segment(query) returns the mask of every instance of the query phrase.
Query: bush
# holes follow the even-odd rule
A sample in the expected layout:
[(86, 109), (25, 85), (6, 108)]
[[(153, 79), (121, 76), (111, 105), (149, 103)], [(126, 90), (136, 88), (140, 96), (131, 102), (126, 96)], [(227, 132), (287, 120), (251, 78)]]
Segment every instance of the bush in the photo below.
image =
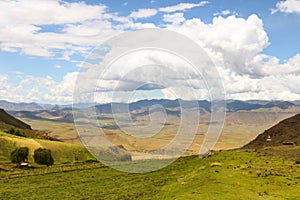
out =
[(48, 166), (53, 165), (54, 161), (54, 160), (51, 154), (51, 150), (43, 148), (39, 148), (34, 151), (34, 156), (33, 154), (34, 159), (37, 164), (47, 165)]
[(21, 130), (17, 130), (15, 133), (15, 135), (23, 137), (25, 137), (25, 133), (20, 131)]
[(26, 136), (24, 132), (22, 132), (19, 130), (17, 129), (16, 131), (14, 128), (10, 128), (10, 129), (5, 131), (5, 132), (10, 134), (13, 135), (24, 137)]
[(11, 161), (14, 163), (21, 164), (19, 163), (24, 162), (28, 160), (29, 151), (28, 147), (18, 147), (20, 148), (16, 148), (12, 153), (11, 151)]

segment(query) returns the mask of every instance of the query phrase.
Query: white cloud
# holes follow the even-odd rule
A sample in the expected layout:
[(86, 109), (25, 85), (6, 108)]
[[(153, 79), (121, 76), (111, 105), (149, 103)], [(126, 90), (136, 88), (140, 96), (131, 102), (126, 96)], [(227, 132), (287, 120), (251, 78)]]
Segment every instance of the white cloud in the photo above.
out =
[(49, 87), (49, 92), (46, 94), (45, 94), (43, 98), (51, 101), (52, 102), (58, 102), (71, 103), (73, 100), (73, 95), (74, 89), (76, 82), (78, 74), (78, 72), (71, 72), (66, 74), (61, 82), (56, 84), (50, 88)]
[(151, 23), (134, 23), (132, 19), (148, 17), (155, 15), (158, 11), (154, 9), (142, 9), (131, 13), (131, 17), (127, 17), (121, 16), (117, 13), (108, 13), (108, 8), (104, 5), (89, 5), (83, 2), (71, 3), (61, 0), (46, 0), (42, 1), (36, 0), (31, 1), (25, 0), (18, 0), (14, 1), (0, 1), (0, 7), (5, 8), (0, 14), (0, 51), (17, 52), (27, 55), (56, 58), (70, 61), (72, 55), (77, 54), (84, 55), (88, 54), (91, 49), (110, 38), (128, 29), (152, 28), (157, 27)]
[(184, 21), (185, 21), (184, 14), (182, 13), (177, 13), (173, 14), (164, 14), (163, 17), (163, 21), (168, 22), (170, 22), (174, 24), (179, 24)]
[(231, 14), (231, 11), (229, 10), (224, 10), (220, 13), (223, 15), (227, 15)]
[[(0, 7), (4, 8), (0, 14), (0, 49), (3, 51), (16, 52), (20, 52), (27, 55), (46, 57), (52, 57), (69, 60), (72, 54), (83, 54), (88, 52), (90, 48), (121, 32), (126, 25), (132, 23), (129, 18), (121, 17), (114, 13), (107, 13), (107, 7), (104, 5), (87, 5), (85, 2), (71, 3), (59, 0), (46, 0), (42, 1), (36, 0), (31, 1), (23, 0), (15, 1), (0, 1)], [(113, 22), (117, 22), (121, 27), (113, 27)]]
[(0, 74), (0, 95), (1, 97), (5, 97), (9, 91), (10, 87), (8, 81), (8, 75), (4, 74)]
[(300, 13), (300, 1), (298, 0), (284, 0), (286, 1), (281, 1), (276, 4), (276, 8), (272, 10), (272, 14), (273, 14), (279, 11), (279, 12), (288, 13)]
[(64, 68), (60, 65), (55, 65), (54, 68), (59, 69)]
[(267, 33), (264, 31), (262, 20), (258, 18), (254, 13), (246, 19), (235, 17), (237, 16), (230, 16), (225, 18), (220, 16), (213, 18), (213, 22), (210, 24), (206, 24), (199, 19), (196, 18), (187, 20), (181, 25), (168, 25), (167, 28), (178, 32), (188, 36), (196, 42), (207, 51), (212, 58), (214, 62), (224, 65), (237, 73), (246, 74), (257, 74), (249, 63), (252, 59), (266, 47), (269, 45)]
[(222, 75), (226, 92), (227, 99), (232, 99), (247, 100), (251, 99), (254, 100), (258, 99), (267, 100), (296, 100), (300, 98), (300, 91), (298, 86), (297, 88), (297, 82), (300, 78), (300, 76), (295, 74), (275, 75), (266, 76), (259, 79), (252, 78), (248, 75), (240, 75), (233, 73), (229, 70), (219, 69)]
[(76, 23), (81, 22), (92, 19), (97, 19), (102, 18), (102, 14), (105, 12), (107, 7), (103, 5), (88, 5), (82, 2), (75, 3), (69, 3), (64, 1), (58, 0), (42, 0), (44, 1), (36, 0), (18, 0), (14, 1), (0, 1), (0, 7), (6, 9), (2, 9), (0, 16), (0, 24), (29, 24), (40, 25), (55, 24)]
[(235, 12), (233, 12), (229, 10), (224, 10), (220, 12), (218, 12), (213, 14), (213, 16), (221, 16), (236, 15), (237, 17), (237, 13)]
[(136, 22), (138, 23), (133, 23), (130, 27), (134, 30), (139, 29), (152, 28), (156, 28), (156, 25), (152, 23), (144, 23)]
[(43, 77), (36, 77), (23, 74), (19, 74), (17, 78), (21, 79), (19, 83), (17, 84), (13, 84), (10, 79), (11, 78), (7, 75), (2, 75), (0, 74), (1, 81), (0, 92), (0, 99), (11, 100), (9, 101), (20, 102), (47, 102), (49, 101), (43, 98), (43, 97), (50, 89), (52, 87), (55, 85), (55, 81), (49, 76)]
[(300, 55), (298, 54), (281, 64), (279, 59), (273, 56), (270, 56), (262, 54), (257, 54), (249, 64), (249, 65), (254, 73), (256, 75), (260, 77), (275, 75), (291, 75), (289, 74), (299, 75), (300, 73)]
[(159, 11), (164, 12), (168, 12), (168, 13), (170, 12), (183, 11), (197, 7), (201, 7), (209, 3), (208, 1), (201, 1), (198, 3), (180, 3), (176, 5), (172, 6), (165, 7), (161, 8), (159, 8)]
[[(276, 57), (269, 55), (262, 54), (262, 52), (269, 44), (268, 36), (263, 26), (263, 22), (257, 15), (253, 14), (246, 18), (238, 17), (228, 9), (216, 14), (211, 23), (205, 23), (198, 18), (184, 19), (184, 11), (190, 9), (206, 5), (208, 1), (202, 1), (198, 3), (185, 3), (158, 9), (140, 9), (125, 17), (120, 16), (116, 13), (107, 13), (106, 5), (88, 5), (82, 2), (78, 3), (69, 3), (58, 0), (31, 1), (21, 0), (15, 1), (0, 1), (0, 7), (7, 8), (0, 12), (0, 47), (1, 51), (18, 52), (28, 55), (47, 57), (54, 57), (58, 59), (70, 60), (73, 54), (78, 54), (86, 55), (92, 47), (126, 30), (133, 30), (145, 28), (153, 28), (158, 26), (181, 33), (198, 43), (209, 55), (218, 68), (224, 81), (228, 98), (241, 99), (300, 99), (300, 93), (299, 81), (300, 77), (300, 55), (298, 54), (283, 63)], [(147, 52), (127, 58), (124, 63), (120, 62), (113, 70), (108, 70), (105, 79), (99, 82), (96, 88), (102, 93), (94, 98), (106, 102), (112, 101), (110, 93), (115, 90), (121, 93), (127, 93), (134, 87), (148, 81), (149, 85), (143, 85), (144, 89), (159, 90), (151, 83), (166, 84), (160, 91), (165, 98), (180, 97), (184, 99), (206, 98), (208, 91), (204, 89), (203, 80), (193, 76), (193, 72), (188, 70), (185, 64), (163, 53), (157, 54)], [(78, 72), (72, 72), (65, 75), (62, 81), (58, 82), (54, 81), (52, 77), (35, 77), (24, 74), (18, 74), (19, 84), (12, 83), (13, 79), (6, 75), (0, 74), (0, 99), (29, 102), (34, 101), (49, 103), (72, 103), (74, 87)], [(288, 0), (277, 3), (277, 11), (288, 13), (294, 13), (299, 12), (299, 1)], [(173, 70), (159, 69), (147, 71), (139, 71), (139, 76), (130, 71), (132, 66), (141, 65), (146, 63), (150, 65), (165, 64)], [(160, 24), (136, 22), (131, 19), (145, 18), (157, 15), (158, 11), (165, 12), (161, 20)], [(96, 87), (91, 80), (85, 79), (85, 87), (90, 88)], [(95, 79), (99, 78), (96, 70), (89, 66), (90, 71)], [(144, 94), (148, 90), (139, 90)], [(45, 26), (50, 30), (44, 31)], [(58, 65), (54, 68), (62, 68)], [(57, 29), (52, 32), (51, 28)]]
[(146, 18), (151, 17), (156, 15), (158, 11), (155, 9), (139, 9), (138, 11), (134, 11), (128, 16), (135, 19), (142, 18)]

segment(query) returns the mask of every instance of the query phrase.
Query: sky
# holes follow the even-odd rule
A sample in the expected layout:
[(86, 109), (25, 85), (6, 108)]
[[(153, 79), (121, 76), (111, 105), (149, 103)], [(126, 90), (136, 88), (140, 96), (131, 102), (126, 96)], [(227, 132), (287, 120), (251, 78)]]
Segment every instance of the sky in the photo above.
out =
[[(284, 0), (280, 1), (270, 0), (213, 0), (209, 1), (155, 0), (129, 0), (125, 1), (95, 0), (0, 0), (0, 99), (15, 102), (32, 102), (58, 104), (69, 104), (73, 102), (74, 87), (79, 73), (86, 70), (83, 63), (95, 48), (104, 42), (122, 33), (151, 28), (170, 30), (183, 35), (195, 42), (205, 51), (215, 65), (223, 84), (227, 99), (234, 99), (247, 100), (253, 99), (272, 100), (300, 100), (300, 0)], [(205, 90), (201, 80), (179, 81), (177, 75), (187, 71), (186, 66), (169, 55), (164, 56), (168, 69), (177, 73), (165, 73), (169, 76), (157, 76), (161, 69), (157, 67), (148, 67), (147, 73), (157, 78), (129, 76), (123, 81), (120, 73), (130, 72), (130, 65), (143, 65), (148, 62), (150, 57), (152, 61), (161, 59), (163, 53), (153, 53), (144, 51), (123, 59), (128, 60), (127, 64), (121, 61), (122, 67), (111, 68), (109, 76), (99, 81), (94, 101), (101, 103), (125, 100), (119, 96), (130, 96), (130, 101), (146, 98), (162, 98), (171, 99), (180, 98), (189, 100), (196, 99), (209, 99), (209, 92), (211, 88)], [(139, 78), (138, 84), (147, 84), (134, 91), (130, 90), (127, 84)], [(168, 85), (156, 87), (152, 87), (154, 82), (161, 83), (159, 78), (169, 79)], [(117, 98), (112, 97), (118, 83), (119, 87)], [(137, 60), (135, 55), (139, 55), (141, 59)], [(146, 56), (148, 60), (142, 59)]]

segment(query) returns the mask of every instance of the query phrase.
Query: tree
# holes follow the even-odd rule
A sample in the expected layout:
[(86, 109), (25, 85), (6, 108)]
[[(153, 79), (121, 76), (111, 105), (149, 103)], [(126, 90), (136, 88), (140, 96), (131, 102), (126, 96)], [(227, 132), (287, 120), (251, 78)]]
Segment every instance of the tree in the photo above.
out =
[(19, 163), (24, 162), (28, 160), (29, 151), (28, 147), (18, 147), (20, 148), (16, 148), (12, 153), (11, 151), (11, 161), (14, 163), (21, 164)]
[(33, 154), (34, 159), (37, 164), (47, 165), (48, 166), (53, 165), (54, 161), (54, 160), (51, 154), (51, 150), (43, 148), (39, 148), (34, 151), (34, 156)]

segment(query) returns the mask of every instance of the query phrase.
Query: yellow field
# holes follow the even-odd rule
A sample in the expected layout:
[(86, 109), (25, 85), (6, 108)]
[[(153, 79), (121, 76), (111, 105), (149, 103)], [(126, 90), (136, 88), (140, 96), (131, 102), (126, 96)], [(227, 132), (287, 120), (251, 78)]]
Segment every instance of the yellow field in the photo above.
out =
[[(295, 115), (295, 113), (289, 112), (260, 112), (241, 112), (227, 113), (225, 123), (220, 137), (214, 149), (232, 149), (241, 147), (255, 138), (256, 136), (285, 118)], [(181, 119), (174, 117), (168, 117), (166, 124), (159, 132), (151, 137), (145, 138), (130, 136), (123, 131), (118, 129), (103, 129), (107, 137), (115, 145), (121, 145), (130, 152), (146, 152), (156, 150), (170, 143), (170, 142), (175, 136), (178, 130), (178, 125)], [(50, 136), (63, 140), (63, 141), (71, 144), (82, 145), (81, 140), (80, 142), (74, 123), (58, 122), (43, 120), (39, 120), (21, 119), (26, 123), (30, 124), (33, 129), (46, 130), (48, 131)], [(209, 125), (210, 115), (205, 115), (201, 117), (198, 129), (192, 144), (188, 150), (187, 154), (198, 154), (203, 142), (204, 136), (208, 129)], [(114, 126), (116, 125), (113, 119), (100, 120), (100, 124), (108, 126)], [(148, 119), (144, 117), (140, 117), (136, 123), (140, 125), (149, 123)], [(184, 144), (184, 138), (182, 142)]]

